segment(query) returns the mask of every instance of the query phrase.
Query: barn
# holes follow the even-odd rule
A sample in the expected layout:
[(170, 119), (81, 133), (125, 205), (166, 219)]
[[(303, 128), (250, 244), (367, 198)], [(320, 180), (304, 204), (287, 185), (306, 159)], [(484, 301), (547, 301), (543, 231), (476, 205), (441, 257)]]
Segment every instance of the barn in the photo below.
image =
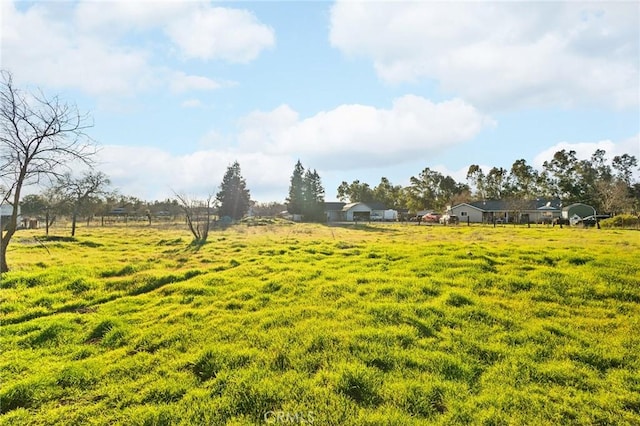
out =
[(589, 205), (581, 203), (575, 203), (562, 208), (562, 218), (567, 220), (575, 216), (582, 218), (589, 216), (596, 215), (596, 209)]
[(358, 202), (354, 203), (350, 203), (345, 205), (342, 210), (342, 216), (343, 220), (350, 221), (370, 221), (372, 213), (372, 208), (368, 205), (362, 202)]
[(366, 222), (378, 220), (398, 220), (399, 213), (395, 210), (387, 209), (383, 203), (375, 202), (360, 202), (348, 203), (340, 202), (324, 202), (324, 210), (327, 222), (354, 221), (366, 221)]

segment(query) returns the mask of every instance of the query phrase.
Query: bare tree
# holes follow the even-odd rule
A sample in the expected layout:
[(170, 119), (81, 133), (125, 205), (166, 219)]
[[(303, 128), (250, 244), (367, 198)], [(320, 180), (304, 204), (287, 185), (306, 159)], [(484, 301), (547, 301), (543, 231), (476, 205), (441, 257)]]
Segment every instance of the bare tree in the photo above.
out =
[(81, 208), (92, 198), (107, 194), (106, 189), (110, 182), (107, 176), (101, 172), (91, 172), (86, 172), (79, 178), (73, 177), (70, 173), (66, 173), (59, 178), (55, 189), (58, 193), (63, 195), (63, 198), (67, 200), (72, 207), (72, 222), (71, 237), (75, 236), (77, 218)]
[(596, 182), (596, 188), (600, 201), (600, 205), (604, 213), (619, 214), (619, 213), (630, 212), (633, 208), (633, 200), (629, 193), (628, 184), (622, 179), (616, 179), (612, 181), (600, 181)]
[(188, 227), (194, 238), (194, 244), (204, 244), (207, 240), (209, 231), (211, 226), (212, 218), (211, 212), (214, 207), (213, 204), (214, 199), (213, 195), (209, 195), (206, 200), (199, 200), (191, 199), (185, 195), (181, 195), (174, 192), (180, 206), (185, 214)]
[(22, 191), (25, 186), (39, 183), (44, 179), (50, 180), (63, 175), (73, 161), (78, 161), (90, 166), (96, 150), (92, 140), (84, 132), (93, 125), (88, 115), (80, 114), (76, 106), (62, 101), (57, 97), (48, 98), (41, 92), (25, 93), (15, 87), (11, 73), (0, 69), (0, 185), (2, 189), (0, 201), (13, 207), (6, 230), (2, 231), (0, 249), (0, 273), (8, 271), (6, 251), (17, 228), (18, 208)]

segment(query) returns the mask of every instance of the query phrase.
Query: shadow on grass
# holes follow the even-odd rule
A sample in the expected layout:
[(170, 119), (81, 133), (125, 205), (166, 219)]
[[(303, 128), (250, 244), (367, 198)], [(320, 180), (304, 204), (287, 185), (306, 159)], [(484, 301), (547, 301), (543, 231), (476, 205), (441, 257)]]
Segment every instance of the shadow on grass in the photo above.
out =
[(75, 237), (61, 236), (36, 236), (35, 239), (40, 242), (76, 242), (78, 241)]
[(185, 252), (190, 252), (195, 253), (199, 252), (200, 249), (207, 244), (208, 244), (208, 240), (206, 239), (193, 239), (187, 246), (185, 249)]
[(79, 243), (79, 245), (88, 247), (93, 248), (102, 247), (103, 244), (91, 241), (85, 240), (80, 242), (77, 238), (69, 236), (56, 236), (52, 235), (50, 236), (34, 236), (33, 239), (36, 244), (40, 244), (44, 246), (44, 243), (50, 242), (53, 243)]
[(390, 233), (394, 234), (398, 233), (398, 230), (390, 227), (380, 226), (375, 226), (370, 223), (362, 222), (335, 222), (325, 225), (329, 228), (340, 228), (351, 229), (361, 231), (371, 232), (386, 233)]
[(202, 274), (206, 272), (198, 270), (191, 270), (179, 275), (170, 274), (158, 277), (150, 277), (145, 280), (144, 284), (130, 291), (128, 295), (138, 295), (150, 292), (155, 290), (168, 284), (181, 282)]
[(112, 295), (95, 300), (90, 303), (82, 302), (75, 302), (64, 305), (59, 308), (49, 311), (38, 310), (26, 313), (14, 318), (7, 318), (2, 320), (3, 324), (7, 325), (10, 324), (16, 324), (32, 320), (32, 319), (52, 316), (57, 314), (73, 312), (78, 313), (90, 313), (95, 311), (95, 306), (103, 304), (120, 298), (123, 295)]
[(95, 306), (109, 302), (125, 296), (135, 296), (147, 293), (155, 290), (168, 284), (185, 281), (194, 277), (205, 273), (204, 271), (196, 270), (189, 270), (182, 274), (178, 275), (171, 274), (158, 277), (150, 277), (146, 278), (141, 286), (132, 289), (126, 294), (113, 294), (88, 303), (85, 301), (66, 304), (56, 309), (50, 311), (40, 310), (35, 310), (13, 318), (7, 318), (3, 319), (3, 325), (16, 324), (32, 320), (32, 319), (52, 316), (61, 313), (67, 313), (72, 312), (83, 313), (94, 312)]

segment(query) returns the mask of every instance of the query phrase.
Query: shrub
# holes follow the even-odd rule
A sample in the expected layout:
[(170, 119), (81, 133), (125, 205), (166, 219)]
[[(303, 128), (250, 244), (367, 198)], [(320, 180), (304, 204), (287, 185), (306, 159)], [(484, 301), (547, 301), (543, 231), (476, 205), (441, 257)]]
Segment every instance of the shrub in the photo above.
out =
[(640, 216), (636, 216), (628, 214), (624, 214), (622, 215), (617, 215), (611, 218), (600, 221), (601, 227), (606, 228), (631, 228), (640, 226)]

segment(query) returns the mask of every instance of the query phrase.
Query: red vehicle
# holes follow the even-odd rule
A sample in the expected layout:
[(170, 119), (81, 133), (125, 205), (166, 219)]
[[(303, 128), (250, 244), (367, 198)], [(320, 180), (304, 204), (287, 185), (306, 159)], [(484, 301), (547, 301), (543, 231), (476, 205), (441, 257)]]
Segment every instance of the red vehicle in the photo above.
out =
[(431, 212), (422, 216), (421, 219), (422, 222), (437, 223), (438, 223), (441, 217), (441, 215), (433, 212)]

